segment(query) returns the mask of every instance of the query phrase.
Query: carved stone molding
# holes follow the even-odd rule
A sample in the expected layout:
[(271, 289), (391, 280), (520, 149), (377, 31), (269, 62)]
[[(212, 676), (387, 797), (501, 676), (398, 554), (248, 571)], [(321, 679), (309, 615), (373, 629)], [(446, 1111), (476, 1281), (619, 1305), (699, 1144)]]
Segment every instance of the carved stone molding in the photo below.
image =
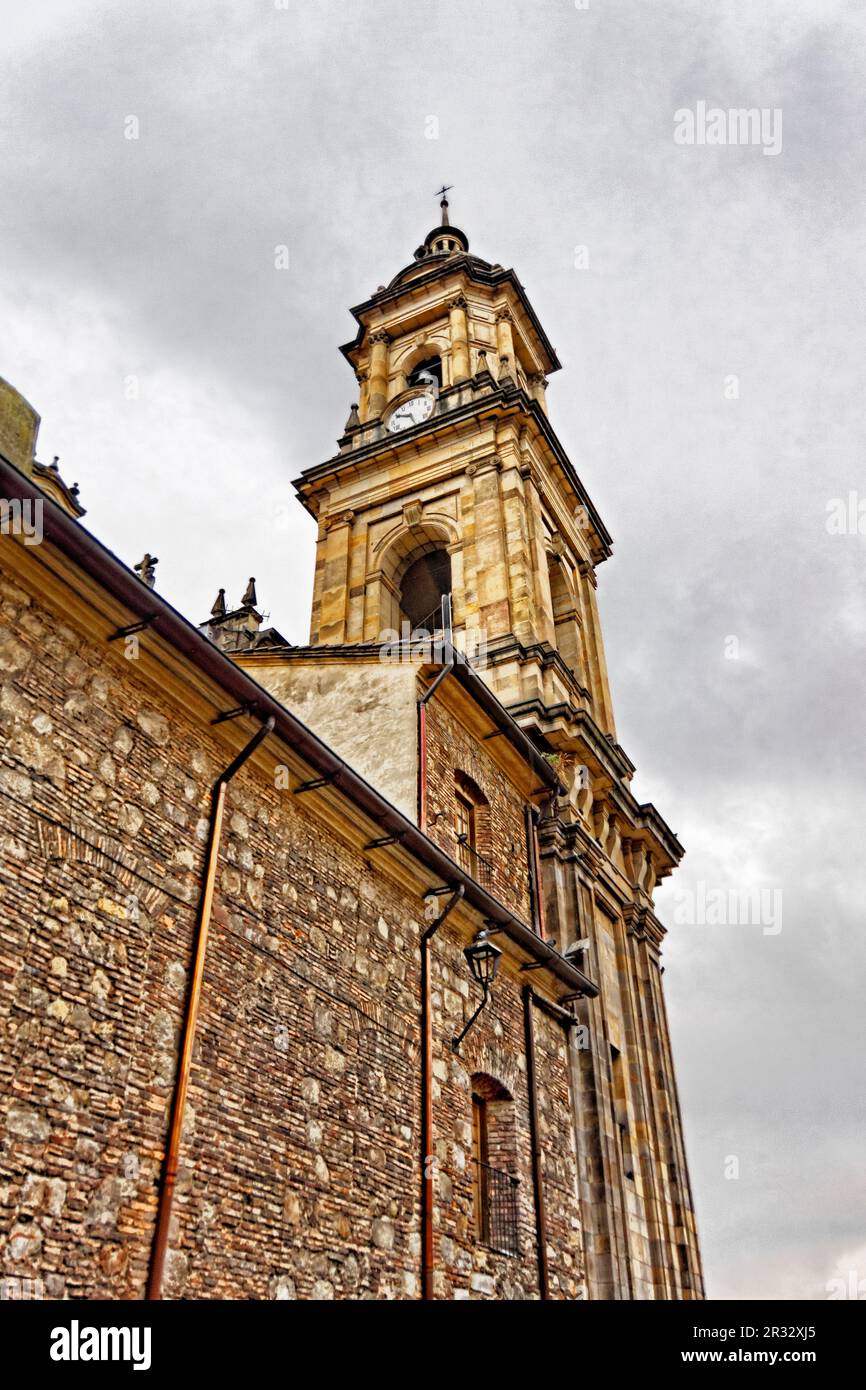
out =
[(470, 464), (466, 467), (465, 472), (471, 476), (477, 476), (492, 471), (500, 472), (503, 466), (503, 461), (501, 457), (498, 453), (493, 453), (484, 459)]
[(554, 531), (549, 536), (546, 543), (546, 549), (551, 556), (558, 560), (562, 560), (567, 548), (563, 538), (559, 531)]
[(592, 584), (593, 588), (597, 588), (597, 577), (594, 566), (588, 561), (579, 558), (578, 563), (578, 569), (581, 576), (586, 579)]
[(540, 490), (540, 477), (538, 469), (535, 463), (524, 455), (518, 467), (518, 471), (521, 479), (532, 484), (538, 490)]
[(623, 912), (623, 918), (627, 933), (638, 939), (646, 938), (647, 932), (646, 927), (647, 909), (636, 903), (624, 905)]

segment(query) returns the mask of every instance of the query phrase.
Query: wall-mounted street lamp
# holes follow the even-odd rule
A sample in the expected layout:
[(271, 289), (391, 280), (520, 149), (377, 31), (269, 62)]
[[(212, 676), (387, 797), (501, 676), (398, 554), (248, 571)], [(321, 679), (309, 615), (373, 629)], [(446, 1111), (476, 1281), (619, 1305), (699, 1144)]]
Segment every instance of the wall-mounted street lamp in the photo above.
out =
[(477, 934), (470, 946), (464, 948), (464, 956), (468, 964), (473, 978), (481, 987), (483, 992), (481, 1002), (460, 1033), (452, 1039), (452, 1051), (457, 1052), (461, 1043), (475, 1022), (488, 1001), (490, 989), (496, 977), (502, 953), (500, 949), (490, 941), (487, 929), (483, 928)]

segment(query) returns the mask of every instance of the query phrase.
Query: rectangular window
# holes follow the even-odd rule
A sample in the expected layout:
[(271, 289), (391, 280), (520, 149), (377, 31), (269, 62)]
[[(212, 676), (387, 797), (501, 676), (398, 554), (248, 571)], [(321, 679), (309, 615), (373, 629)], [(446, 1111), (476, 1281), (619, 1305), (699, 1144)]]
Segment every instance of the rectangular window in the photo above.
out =
[(463, 869), (469, 873), (473, 873), (473, 852), (475, 848), (476, 830), (475, 809), (473, 804), (458, 792), (456, 798), (455, 826), (458, 843), (458, 861)]

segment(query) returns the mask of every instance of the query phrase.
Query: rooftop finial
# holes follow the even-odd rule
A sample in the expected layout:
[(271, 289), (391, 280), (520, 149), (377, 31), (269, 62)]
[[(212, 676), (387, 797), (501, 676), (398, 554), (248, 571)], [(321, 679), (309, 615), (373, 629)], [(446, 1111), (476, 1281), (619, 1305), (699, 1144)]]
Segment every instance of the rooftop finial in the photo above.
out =
[(441, 207), (441, 226), (450, 226), (449, 222), (447, 192), (451, 190), (454, 186), (444, 186), (436, 192), (436, 197), (441, 196), (440, 209)]

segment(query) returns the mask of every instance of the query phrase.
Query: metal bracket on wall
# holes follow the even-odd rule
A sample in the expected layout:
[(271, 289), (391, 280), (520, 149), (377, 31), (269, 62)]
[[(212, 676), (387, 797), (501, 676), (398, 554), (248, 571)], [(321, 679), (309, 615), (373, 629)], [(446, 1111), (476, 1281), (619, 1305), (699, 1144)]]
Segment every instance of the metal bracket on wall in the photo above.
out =
[(221, 713), (211, 720), (211, 724), (216, 725), (246, 715), (251, 715), (255, 714), (257, 708), (254, 703), (247, 703)]
[(295, 795), (314, 790), (330, 785), (336, 778), (337, 773), (331, 773), (321, 777), (310, 780), (297, 786), (294, 790)]
[(110, 642), (120, 640), (147, 629), (155, 620), (158, 614), (151, 614), (138, 622), (118, 629), (106, 638)]
[(365, 852), (373, 849), (386, 847), (387, 846), (400, 843), (404, 837), (402, 833), (394, 835), (384, 836), (367, 843), (364, 847)]

